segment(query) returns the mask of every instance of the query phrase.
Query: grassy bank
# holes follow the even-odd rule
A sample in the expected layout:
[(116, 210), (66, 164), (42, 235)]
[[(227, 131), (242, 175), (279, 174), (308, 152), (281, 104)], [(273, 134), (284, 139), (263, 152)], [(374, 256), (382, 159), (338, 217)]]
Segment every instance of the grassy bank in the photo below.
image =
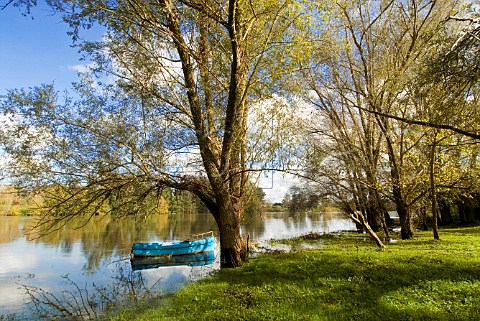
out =
[[(289, 242), (297, 249), (289, 253), (272, 253), (259, 256), (241, 268), (232, 270), (223, 270), (212, 277), (190, 285), (164, 300), (153, 300), (121, 312), (112, 319), (117, 320), (336, 320), (480, 320), (480, 227), (471, 227), (440, 230), (441, 241), (434, 241), (431, 232), (418, 232), (414, 240), (390, 243), (386, 251), (380, 252), (365, 235), (326, 236), (307, 240), (297, 240)], [(301, 250), (299, 244), (304, 241), (319, 245), (319, 249)]]

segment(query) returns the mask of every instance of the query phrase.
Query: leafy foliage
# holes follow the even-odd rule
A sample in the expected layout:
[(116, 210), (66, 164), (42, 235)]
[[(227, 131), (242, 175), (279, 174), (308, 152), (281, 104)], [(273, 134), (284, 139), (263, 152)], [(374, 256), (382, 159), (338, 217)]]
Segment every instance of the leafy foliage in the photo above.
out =
[[(318, 109), (318, 124), (311, 129), (310, 150), (306, 158), (307, 177), (318, 184), (318, 194), (327, 195), (348, 212), (361, 211), (375, 230), (387, 226), (383, 220), (386, 205), (394, 203), (401, 219), (402, 235), (406, 238), (412, 237), (414, 223), (421, 220), (422, 213), (438, 193), (453, 200), (463, 194), (476, 195), (477, 146), (471, 139), (477, 131), (478, 105), (476, 97), (476, 81), (472, 74), (477, 59), (472, 56), (478, 43), (470, 36), (478, 25), (475, 19), (457, 19), (450, 17), (462, 9), (458, 1), (401, 1), (372, 2), (362, 1), (339, 1), (331, 6), (330, 19), (325, 22), (328, 28), (320, 27), (324, 41), (332, 45), (332, 50), (327, 52), (318, 47), (303, 70), (303, 78), (308, 87), (303, 96)], [(467, 42), (461, 50), (462, 40)], [(318, 19), (319, 26), (325, 20)]]

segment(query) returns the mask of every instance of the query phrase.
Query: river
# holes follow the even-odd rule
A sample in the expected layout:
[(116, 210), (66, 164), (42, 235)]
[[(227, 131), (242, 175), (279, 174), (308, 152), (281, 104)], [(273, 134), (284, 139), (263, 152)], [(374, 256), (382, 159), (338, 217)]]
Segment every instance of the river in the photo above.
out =
[[(0, 217), (0, 256), (2, 260), (0, 267), (0, 319), (38, 319), (42, 317), (49, 319), (54, 317), (59, 304), (64, 305), (72, 303), (70, 307), (71, 319), (94, 315), (101, 310), (122, 301), (121, 298), (134, 298), (160, 295), (173, 291), (185, 283), (205, 276), (219, 269), (218, 253), (214, 263), (206, 266), (172, 266), (133, 271), (130, 264), (129, 255), (133, 242), (157, 242), (183, 240), (194, 234), (212, 230), (217, 232), (213, 217), (209, 214), (172, 214), (170, 215), (155, 215), (139, 220), (128, 218), (115, 219), (111, 217), (95, 218), (82, 228), (78, 228), (74, 221), (69, 222), (59, 230), (40, 238), (26, 234), (35, 219), (30, 217)], [(347, 230), (355, 230), (355, 225), (339, 213), (312, 213), (292, 215), (285, 213), (265, 213), (261, 216), (246, 218), (241, 233), (250, 235), (250, 241), (264, 243), (271, 239), (279, 239), (292, 237), (312, 232), (329, 233)]]

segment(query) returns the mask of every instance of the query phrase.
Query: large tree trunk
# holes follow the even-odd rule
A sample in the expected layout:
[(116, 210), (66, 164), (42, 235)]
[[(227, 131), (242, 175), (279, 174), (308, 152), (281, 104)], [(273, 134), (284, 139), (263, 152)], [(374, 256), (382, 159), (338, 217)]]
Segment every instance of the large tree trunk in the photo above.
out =
[[(370, 188), (369, 193), (369, 199), (370, 209), (369, 213), (368, 222), (371, 228), (376, 232), (378, 232), (383, 229), (386, 234), (387, 239), (388, 237), (388, 230), (386, 227), (386, 223), (384, 215), (385, 211), (381, 198), (378, 192), (375, 188)], [(376, 180), (372, 180), (372, 181), (376, 186)]]
[(369, 225), (372, 229), (373, 231), (378, 232), (381, 230), (382, 224), (382, 216), (383, 214), (377, 206), (373, 205), (366, 208), (366, 217)]
[(233, 268), (238, 267), (242, 265), (247, 261), (248, 257), (247, 247), (245, 242), (240, 233), (240, 228), (238, 224), (232, 224), (225, 222), (218, 225), (220, 233), (220, 256), (221, 268)]
[[(207, 68), (209, 61), (210, 49), (208, 43), (208, 18), (205, 16), (200, 19), (200, 52), (204, 55), (200, 59), (199, 73), (203, 84), (199, 86), (195, 60), (184, 37), (180, 22), (181, 12), (177, 10), (174, 1), (165, 1), (165, 6), (169, 14), (167, 19), (168, 27), (181, 62), (186, 90), (193, 123), (203, 164), (211, 187), (210, 195), (204, 195), (202, 199), (215, 217), (220, 233), (221, 255), (221, 267), (237, 267), (242, 265), (247, 258), (246, 247), (240, 233), (240, 224), (243, 213), (243, 201), (246, 183), (248, 179), (246, 172), (246, 132), (247, 110), (246, 97), (248, 73), (247, 46), (245, 39), (248, 32), (240, 10), (241, 6), (235, 1), (228, 1), (228, 18), (225, 22), (230, 40), (231, 50), (230, 75), (227, 101), (223, 123), (221, 129), (215, 127), (215, 119), (213, 99), (215, 88), (211, 87), (210, 76)], [(193, 190), (197, 195), (203, 192)], [(199, 93), (202, 88), (204, 97)]]
[(401, 194), (400, 187), (393, 187), (393, 193), (396, 205), (397, 212), (400, 220), (401, 228), (401, 238), (404, 240), (413, 238), (414, 231), (413, 230), (414, 226), (413, 225), (413, 221), (410, 213)]
[[(248, 257), (247, 245), (241, 235), (240, 229), (244, 211), (243, 198), (236, 197), (225, 191), (225, 187), (221, 188), (217, 187), (212, 190), (203, 190), (199, 188), (192, 190), (202, 201), (214, 217), (220, 234), (220, 259), (222, 268), (233, 268), (241, 266), (247, 261)], [(214, 189), (218, 193), (213, 193)]]
[(220, 200), (219, 215), (217, 219), (217, 223), (220, 234), (220, 259), (222, 268), (233, 268), (241, 266), (248, 258), (247, 246), (240, 233), (240, 226), (243, 209), (239, 201), (233, 202), (230, 198), (225, 200)]
[[(413, 229), (413, 222), (411, 216), (408, 214), (403, 214), (401, 217), (399, 213), (399, 216), (401, 224), (401, 238), (404, 240), (408, 239), (412, 239), (414, 234)], [(397, 212), (400, 213), (399, 208), (397, 205)]]
[[(409, 210), (407, 204), (404, 194), (401, 187), (401, 181), (399, 168), (392, 144), (385, 130), (385, 135), (387, 144), (389, 160), (390, 172), (392, 180), (392, 192), (398, 215), (400, 219), (401, 227), (401, 238), (404, 240), (413, 238), (414, 231), (412, 218)], [(382, 124), (379, 119), (379, 124), (383, 125)]]

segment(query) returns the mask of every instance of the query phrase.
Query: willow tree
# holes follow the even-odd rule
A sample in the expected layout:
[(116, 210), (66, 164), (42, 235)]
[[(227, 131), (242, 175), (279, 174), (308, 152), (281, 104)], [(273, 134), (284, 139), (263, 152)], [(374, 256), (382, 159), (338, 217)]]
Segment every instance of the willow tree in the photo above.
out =
[[(282, 93), (281, 82), (295, 59), (293, 36), (301, 25), (302, 7), (294, 1), (259, 1), (255, 2), (196, 0), (113, 1), (93, 0), (65, 1), (51, 1), (51, 5), (71, 27), (71, 35), (84, 54), (94, 61), (90, 75), (85, 75), (77, 85), (75, 96), (63, 97), (50, 86), (41, 86), (30, 91), (14, 90), (3, 100), (2, 106), (13, 118), (9, 134), (5, 135), (6, 150), (11, 156), (11, 177), (17, 178), (27, 187), (42, 187), (49, 200), (43, 220), (38, 223), (53, 229), (69, 219), (82, 213), (90, 215), (106, 212), (139, 213), (143, 203), (157, 199), (165, 186), (188, 191), (198, 196), (213, 215), (219, 228), (222, 267), (238, 267), (247, 259), (246, 244), (240, 232), (240, 224), (249, 190), (249, 173), (255, 172), (274, 154), (275, 142), (263, 154), (261, 159), (250, 159), (247, 129), (247, 115), (274, 93)], [(101, 25), (106, 30), (103, 39), (91, 42), (82, 40), (82, 30)]]
[[(421, 65), (425, 62), (424, 58), (436, 43), (436, 38), (444, 29), (444, 23), (459, 5), (459, 1), (404, 0), (374, 1), (357, 0), (353, 1), (335, 1), (332, 5), (330, 27), (323, 29), (333, 43), (339, 44), (330, 52), (316, 54), (308, 66), (311, 71), (306, 78), (314, 93), (315, 103), (339, 120), (336, 128), (350, 135), (344, 139), (337, 140), (352, 156), (359, 155), (364, 160), (350, 161), (348, 165), (355, 173), (362, 173), (357, 181), (371, 189), (373, 196), (376, 191), (389, 196), (395, 204), (402, 226), (401, 234), (404, 239), (412, 238), (414, 231), (413, 206), (426, 192), (419, 183), (418, 176), (425, 169), (411, 161), (411, 155), (421, 141), (423, 132), (405, 123), (396, 123), (392, 115), (398, 118), (412, 118), (424, 116), (411, 89), (412, 80), (416, 78)], [(432, 108), (435, 108), (435, 100), (422, 100)], [(380, 156), (385, 156), (387, 161), (385, 165), (379, 163)], [(362, 144), (352, 144), (352, 137), (361, 140)], [(384, 171), (379, 169), (388, 168), (388, 175), (379, 177)], [(388, 185), (390, 192), (385, 188), (379, 191), (379, 187)]]

